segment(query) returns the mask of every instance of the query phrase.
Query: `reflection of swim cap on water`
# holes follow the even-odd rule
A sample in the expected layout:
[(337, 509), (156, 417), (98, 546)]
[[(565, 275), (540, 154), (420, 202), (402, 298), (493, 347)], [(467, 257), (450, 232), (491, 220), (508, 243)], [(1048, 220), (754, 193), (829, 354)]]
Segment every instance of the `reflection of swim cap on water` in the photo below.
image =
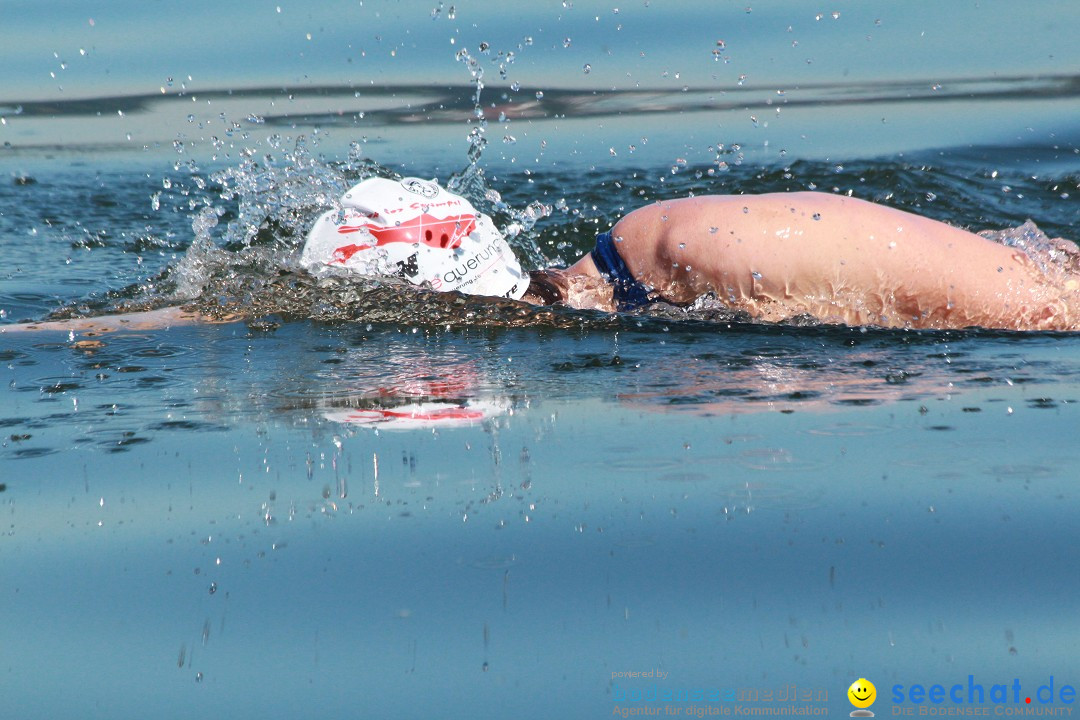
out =
[[(455, 361), (456, 353), (442, 354), (429, 358), (410, 349), (403, 354), (377, 352), (381, 372), (375, 383), (353, 382), (321, 396), (316, 401), (324, 417), (332, 421), (351, 425), (403, 430), (460, 427), (481, 424), (512, 412), (511, 398), (491, 394), (489, 389), (495, 385), (493, 378), (487, 378), (477, 363)], [(370, 350), (356, 350), (356, 360), (360, 365), (369, 366), (373, 357)]]
[(323, 411), (324, 418), (335, 422), (353, 425), (375, 427), (385, 430), (405, 430), (466, 427), (508, 414), (510, 407), (509, 399), (493, 397), (484, 399), (456, 400), (445, 400), (419, 399), (411, 402), (395, 403), (384, 398), (377, 403), (367, 403), (367, 407), (331, 407)]
[(528, 276), (523, 273), (509, 245), (487, 216), (479, 212), (464, 198), (450, 192), (435, 183), (409, 177), (398, 181), (381, 178), (368, 178), (350, 189), (341, 200), (342, 209), (329, 211), (318, 218), (308, 234), (301, 261), (304, 266), (314, 271), (324, 267), (340, 267), (365, 275), (402, 275), (417, 286), (426, 283), (438, 291), (459, 291), (467, 294), (521, 298), (528, 285)]

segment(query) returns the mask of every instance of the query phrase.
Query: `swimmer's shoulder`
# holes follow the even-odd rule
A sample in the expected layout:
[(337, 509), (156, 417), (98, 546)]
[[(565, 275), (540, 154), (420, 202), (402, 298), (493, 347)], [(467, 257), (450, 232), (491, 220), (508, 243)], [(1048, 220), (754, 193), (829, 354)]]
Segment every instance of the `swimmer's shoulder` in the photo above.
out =
[(797, 191), (759, 194), (710, 194), (658, 201), (633, 210), (621, 219), (612, 230), (612, 236), (634, 244), (645, 242), (660, 242), (667, 239), (684, 237), (687, 232), (699, 232), (703, 227), (733, 228), (772, 223), (781, 218), (786, 219), (793, 214), (800, 218), (809, 218), (820, 212), (829, 212), (834, 215), (872, 211), (878, 206), (845, 196), (813, 191)]

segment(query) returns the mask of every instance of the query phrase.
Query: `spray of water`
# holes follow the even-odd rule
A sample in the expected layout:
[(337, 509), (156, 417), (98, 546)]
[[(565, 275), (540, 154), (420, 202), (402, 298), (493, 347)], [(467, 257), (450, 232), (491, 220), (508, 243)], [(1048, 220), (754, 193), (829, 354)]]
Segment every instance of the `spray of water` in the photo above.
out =
[[(191, 303), (214, 315), (223, 316), (252, 309), (325, 319), (373, 315), (373, 308), (365, 300), (365, 293), (408, 293), (412, 289), (394, 280), (366, 278), (336, 278), (332, 287), (304, 277), (296, 262), (306, 233), (313, 219), (326, 210), (338, 207), (339, 199), (349, 187), (370, 176), (397, 177), (393, 171), (364, 156), (361, 145), (354, 142), (346, 159), (327, 163), (312, 150), (319, 144), (302, 136), (291, 145), (279, 135), (272, 135), (260, 144), (265, 151), (259, 157), (253, 152), (239, 164), (210, 175), (208, 184), (189, 159), (183, 164), (204, 194), (201, 200), (189, 198), (193, 239), (185, 254), (160, 277), (145, 285), (142, 306)], [(553, 207), (536, 200), (519, 209), (504, 201), (499, 191), (488, 186), (481, 160), (487, 143), (488, 122), (481, 99), (484, 88), (485, 65), (481, 58), (461, 49), (456, 56), (470, 74), (475, 88), (465, 167), (446, 180), (447, 188), (466, 197), (480, 210), (492, 216), (526, 267), (541, 267), (550, 263), (535, 236), (536, 223), (552, 214)], [(492, 59), (504, 80), (514, 52), (499, 52)], [(401, 319), (417, 320), (416, 314), (403, 312)], [(442, 312), (433, 312), (441, 323), (447, 319)], [(282, 302), (267, 297), (277, 292)], [(490, 48), (482, 48), (481, 54), (490, 56)], [(333, 291), (335, 297), (319, 297)], [(128, 310), (140, 304), (128, 302)]]
[[(540, 220), (551, 215), (553, 210), (552, 206), (538, 201), (531, 202), (523, 209), (514, 208), (503, 200), (499, 191), (488, 186), (481, 162), (487, 139), (488, 121), (481, 100), (484, 84), (484, 65), (465, 48), (456, 53), (457, 60), (465, 65), (476, 87), (473, 97), (474, 108), (468, 136), (467, 165), (463, 170), (451, 176), (446, 184), (449, 189), (468, 198), (480, 209), (501, 220), (500, 227), (527, 266), (544, 267), (552, 260), (544, 254), (534, 234), (534, 229)], [(499, 52), (496, 58), (500, 75), (504, 80), (507, 76), (507, 65), (513, 62), (514, 52)]]

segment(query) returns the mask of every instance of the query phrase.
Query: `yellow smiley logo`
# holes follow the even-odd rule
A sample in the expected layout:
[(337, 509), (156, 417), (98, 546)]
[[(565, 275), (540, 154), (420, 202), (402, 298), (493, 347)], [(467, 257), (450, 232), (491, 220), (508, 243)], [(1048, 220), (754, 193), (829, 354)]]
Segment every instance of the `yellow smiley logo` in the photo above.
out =
[(876, 698), (876, 688), (872, 683), (864, 678), (860, 678), (851, 685), (848, 690), (848, 696), (849, 700), (854, 707), (862, 709), (867, 708), (873, 704)]

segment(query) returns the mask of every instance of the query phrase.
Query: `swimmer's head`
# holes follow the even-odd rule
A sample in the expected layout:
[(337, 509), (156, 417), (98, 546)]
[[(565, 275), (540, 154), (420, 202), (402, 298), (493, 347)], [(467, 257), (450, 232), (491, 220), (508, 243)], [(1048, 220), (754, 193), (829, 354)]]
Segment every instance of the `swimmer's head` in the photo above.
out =
[(399, 181), (382, 178), (368, 178), (347, 191), (341, 201), (341, 208), (326, 212), (316, 220), (307, 237), (301, 260), (306, 269), (316, 272), (329, 268), (342, 268), (362, 275), (403, 277), (415, 285), (426, 285), (438, 291), (457, 291), (468, 294), (520, 299), (530, 283), (508, 244), (489, 217), (479, 212), (465, 199), (432, 182), (409, 177)]

